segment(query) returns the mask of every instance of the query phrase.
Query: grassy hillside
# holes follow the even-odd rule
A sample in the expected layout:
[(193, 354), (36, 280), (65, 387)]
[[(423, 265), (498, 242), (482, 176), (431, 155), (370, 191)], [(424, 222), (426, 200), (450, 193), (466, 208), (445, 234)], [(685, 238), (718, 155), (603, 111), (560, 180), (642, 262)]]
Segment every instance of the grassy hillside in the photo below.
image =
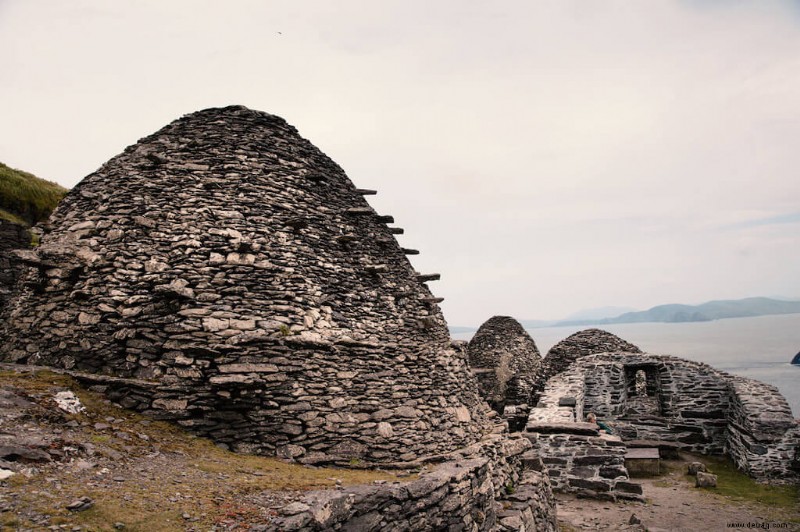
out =
[(11, 168), (0, 162), (0, 218), (24, 225), (33, 225), (47, 218), (67, 192), (67, 190), (55, 183), (41, 179), (29, 173)]

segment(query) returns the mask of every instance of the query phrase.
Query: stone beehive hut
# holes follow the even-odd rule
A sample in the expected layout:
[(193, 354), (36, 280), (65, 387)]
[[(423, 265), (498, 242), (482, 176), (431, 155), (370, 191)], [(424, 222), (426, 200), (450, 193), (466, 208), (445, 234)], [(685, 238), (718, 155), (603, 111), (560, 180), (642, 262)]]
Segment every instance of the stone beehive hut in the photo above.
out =
[(407, 461), (426, 454), (448, 451), (478, 440), (484, 428), (484, 410), (465, 360), (450, 350), (445, 320), (425, 282), (436, 277), (417, 274), (392, 235), (403, 231), (386, 226), (392, 218), (375, 213), (344, 172), (281, 118), (241, 107), (228, 107), (189, 114), (125, 150), (75, 187), (59, 206), (38, 251), (20, 254), (29, 266), (22, 291), (9, 303), (2, 333), (2, 358), (12, 362), (50, 365), (90, 374), (115, 376), (103, 386), (121, 404), (170, 419), (239, 450), (286, 455), (310, 462), (360, 459), (375, 462)]
[(566, 370), (580, 358), (590, 355), (607, 352), (618, 352), (641, 353), (640, 349), (636, 346), (607, 331), (594, 328), (580, 331), (573, 334), (558, 343), (550, 349), (544, 359), (537, 383), (532, 394), (532, 405), (536, 405), (542, 389), (547, 381), (553, 376)]
[(514, 405), (528, 403), (530, 392), (536, 381), (541, 358), (535, 343), (517, 320), (506, 316), (494, 316), (483, 324), (469, 343), (467, 350), (470, 367), (478, 381), (482, 396), (501, 413), (505, 404)]
[[(775, 387), (754, 380), (728, 374), (701, 363), (675, 357), (628, 352), (606, 352), (582, 357), (547, 382), (537, 408), (531, 411), (528, 430), (534, 432), (555, 422), (567, 429), (563, 422), (582, 421), (589, 412), (595, 413), (599, 419), (609, 422), (624, 440), (651, 440), (676, 443), (688, 451), (710, 454), (728, 454), (741, 469), (757, 479), (790, 483), (800, 481), (800, 423), (794, 420), (788, 403)], [(549, 455), (565, 445), (551, 440), (548, 444), (555, 449), (539, 449), (542, 454)], [(562, 406), (564, 397), (575, 399), (571, 407)], [(539, 438), (539, 444), (545, 444), (545, 438)]]

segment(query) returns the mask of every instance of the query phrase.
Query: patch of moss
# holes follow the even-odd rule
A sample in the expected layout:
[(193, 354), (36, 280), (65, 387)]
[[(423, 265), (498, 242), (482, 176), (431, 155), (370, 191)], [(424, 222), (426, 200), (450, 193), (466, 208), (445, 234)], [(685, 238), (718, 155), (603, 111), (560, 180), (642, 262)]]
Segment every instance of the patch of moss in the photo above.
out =
[(29, 225), (27, 221), (14, 214), (3, 209), (0, 209), (0, 219), (19, 225), (27, 227)]

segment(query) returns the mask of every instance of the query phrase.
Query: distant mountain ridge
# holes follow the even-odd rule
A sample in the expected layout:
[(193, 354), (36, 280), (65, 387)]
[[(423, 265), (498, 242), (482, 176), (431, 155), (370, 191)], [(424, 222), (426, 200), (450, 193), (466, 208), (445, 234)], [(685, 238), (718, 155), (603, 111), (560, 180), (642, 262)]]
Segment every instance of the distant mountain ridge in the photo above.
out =
[(719, 319), (800, 313), (800, 301), (793, 301), (779, 300), (763, 297), (754, 297), (737, 300), (726, 300), (712, 301), (697, 305), (670, 304), (660, 305), (645, 311), (633, 312), (627, 312), (616, 317), (597, 320), (566, 320), (557, 322), (554, 326), (581, 325), (594, 325), (651, 322), (676, 323), (710, 321)]
[[(651, 322), (676, 323), (711, 321), (719, 319), (800, 313), (800, 300), (781, 299), (762, 297), (753, 297), (736, 300), (724, 300), (712, 301), (697, 305), (671, 304), (659, 305), (645, 311), (626, 312), (614, 317), (598, 319), (571, 319), (571, 316), (601, 312), (620, 307), (604, 307), (581, 311), (561, 320), (517, 320), (526, 329), (546, 327), (596, 325)], [(476, 332), (477, 327), (469, 326), (450, 326), (449, 329), (452, 334)]]

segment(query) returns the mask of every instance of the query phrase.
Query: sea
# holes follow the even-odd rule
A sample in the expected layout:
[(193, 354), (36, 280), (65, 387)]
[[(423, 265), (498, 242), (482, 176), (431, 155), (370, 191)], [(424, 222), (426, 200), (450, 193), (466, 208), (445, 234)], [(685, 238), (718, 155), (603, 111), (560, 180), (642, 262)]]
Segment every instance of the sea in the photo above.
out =
[[(796, 418), (800, 418), (800, 366), (789, 363), (800, 350), (800, 314), (725, 319), (703, 322), (679, 323), (646, 323), (534, 328), (528, 330), (543, 357), (552, 346), (577, 331), (593, 327), (604, 329), (639, 347), (642, 351), (653, 354), (671, 355), (706, 363), (722, 371), (759, 380), (776, 386), (786, 398)], [(469, 340), (474, 333), (459, 333), (452, 335), (456, 339)]]

